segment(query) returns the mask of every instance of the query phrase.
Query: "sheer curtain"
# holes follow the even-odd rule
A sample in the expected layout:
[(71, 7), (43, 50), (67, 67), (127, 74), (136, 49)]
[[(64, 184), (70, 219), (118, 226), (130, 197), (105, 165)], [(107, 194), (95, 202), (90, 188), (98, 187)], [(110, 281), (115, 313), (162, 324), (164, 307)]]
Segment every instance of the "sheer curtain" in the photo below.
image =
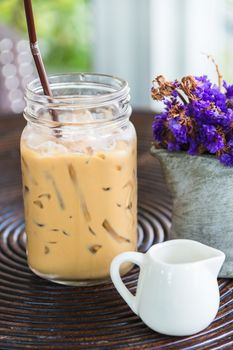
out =
[(150, 1), (134, 0), (93, 0), (94, 41), (94, 70), (98, 72), (104, 72), (110, 74), (117, 75), (129, 81), (131, 89), (131, 95), (134, 106), (141, 107), (148, 106), (149, 102), (150, 70), (150, 66), (149, 62), (150, 58), (149, 46), (150, 28)]
[[(227, 77), (230, 77), (230, 59), (231, 51), (227, 48), (230, 41), (229, 24), (233, 16), (229, 17), (229, 8), (233, 8), (231, 0), (126, 0), (92, 0), (93, 8), (94, 38), (94, 70), (120, 76), (128, 80), (130, 85), (133, 105), (138, 108), (154, 108), (154, 104), (150, 97), (150, 91), (151, 81), (155, 75), (161, 74), (165, 75), (170, 79), (177, 78), (187, 74), (207, 74), (216, 82), (216, 75), (214, 65), (205, 57), (204, 53), (212, 54), (222, 69), (223, 73), (227, 71)], [(228, 30), (225, 24), (228, 23)]]

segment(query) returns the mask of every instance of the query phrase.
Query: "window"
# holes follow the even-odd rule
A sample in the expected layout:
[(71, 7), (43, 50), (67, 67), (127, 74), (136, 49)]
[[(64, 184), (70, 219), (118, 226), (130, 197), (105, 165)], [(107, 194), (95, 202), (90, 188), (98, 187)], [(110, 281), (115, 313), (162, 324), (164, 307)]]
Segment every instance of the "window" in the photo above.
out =
[[(92, 55), (91, 42), (92, 26), (90, 23), (91, 14), (90, 7), (90, 1), (86, 0), (52, 0), (48, 1), (34, 0), (33, 4), (39, 41), (41, 50), (46, 68), (47, 72), (87, 71), (91, 70), (92, 64)], [(23, 92), (25, 85), (36, 76), (33, 62), (29, 48), (23, 4), (23, 0), (1, 0), (0, 5), (0, 88), (1, 92), (0, 99), (0, 110), (6, 113), (12, 111), (16, 113), (22, 112), (24, 107)]]

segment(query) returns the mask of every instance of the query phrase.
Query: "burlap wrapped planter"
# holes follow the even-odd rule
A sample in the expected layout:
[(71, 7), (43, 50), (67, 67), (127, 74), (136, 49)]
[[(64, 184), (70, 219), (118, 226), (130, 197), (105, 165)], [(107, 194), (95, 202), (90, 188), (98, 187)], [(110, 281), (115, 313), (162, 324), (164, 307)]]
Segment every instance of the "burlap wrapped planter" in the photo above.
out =
[(183, 152), (169, 152), (165, 150), (152, 147), (151, 152), (159, 161), (164, 172), (165, 180), (173, 198), (172, 225), (170, 239), (178, 238), (193, 239), (221, 250), (226, 254), (226, 259), (223, 267), (220, 273), (220, 277), (233, 277), (233, 167), (225, 167), (213, 156), (209, 155), (195, 156), (191, 156)]

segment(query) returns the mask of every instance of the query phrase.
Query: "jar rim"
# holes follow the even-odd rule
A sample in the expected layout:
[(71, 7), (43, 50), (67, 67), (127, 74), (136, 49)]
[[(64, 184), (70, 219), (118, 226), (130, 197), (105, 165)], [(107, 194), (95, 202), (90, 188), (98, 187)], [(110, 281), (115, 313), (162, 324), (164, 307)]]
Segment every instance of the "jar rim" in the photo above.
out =
[(130, 88), (126, 80), (110, 75), (98, 73), (77, 73), (63, 73), (48, 75), (48, 80), (52, 91), (56, 90), (62, 84), (66, 85), (67, 87), (72, 85), (79, 84), (83, 86), (90, 84), (97, 87), (106, 89), (106, 92), (95, 95), (62, 95), (56, 94), (52, 97), (44, 95), (42, 87), (39, 78), (37, 78), (28, 83), (26, 87), (26, 99), (39, 104), (46, 104), (48, 107), (55, 108), (60, 105), (66, 106), (77, 105), (81, 108), (85, 107), (89, 107), (107, 104), (114, 100), (123, 99), (129, 95)]

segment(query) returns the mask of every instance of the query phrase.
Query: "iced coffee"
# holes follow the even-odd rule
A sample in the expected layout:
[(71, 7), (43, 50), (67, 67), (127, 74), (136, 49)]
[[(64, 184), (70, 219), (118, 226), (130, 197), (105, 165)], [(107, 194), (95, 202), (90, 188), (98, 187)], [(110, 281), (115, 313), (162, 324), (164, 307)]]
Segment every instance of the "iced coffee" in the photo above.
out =
[[(38, 275), (57, 282), (75, 285), (83, 285), (97, 283), (109, 278), (110, 263), (115, 256), (124, 251), (135, 251), (137, 247), (137, 203), (136, 164), (136, 134), (133, 126), (129, 121), (131, 110), (129, 103), (127, 83), (117, 78), (92, 74), (77, 74), (50, 77), (50, 83), (55, 97), (52, 102), (45, 97), (38, 81), (33, 81), (26, 92), (27, 104), (24, 115), (28, 123), (21, 136), (21, 156), (25, 217), (25, 229), (27, 237), (27, 253), (29, 266)], [(51, 117), (52, 110), (56, 108), (57, 120), (56, 124)], [(122, 265), (122, 273), (127, 272), (132, 265)]]
[(28, 258), (29, 265), (38, 274), (56, 279), (69, 281), (108, 278), (110, 263), (115, 256), (123, 251), (136, 250), (136, 139), (116, 139), (110, 150), (96, 150), (88, 144), (80, 149), (79, 142), (65, 143), (53, 136), (53, 141), (42, 142), (33, 147), (28, 141), (27, 137), (22, 137), (21, 148), (21, 155), (23, 179)]

